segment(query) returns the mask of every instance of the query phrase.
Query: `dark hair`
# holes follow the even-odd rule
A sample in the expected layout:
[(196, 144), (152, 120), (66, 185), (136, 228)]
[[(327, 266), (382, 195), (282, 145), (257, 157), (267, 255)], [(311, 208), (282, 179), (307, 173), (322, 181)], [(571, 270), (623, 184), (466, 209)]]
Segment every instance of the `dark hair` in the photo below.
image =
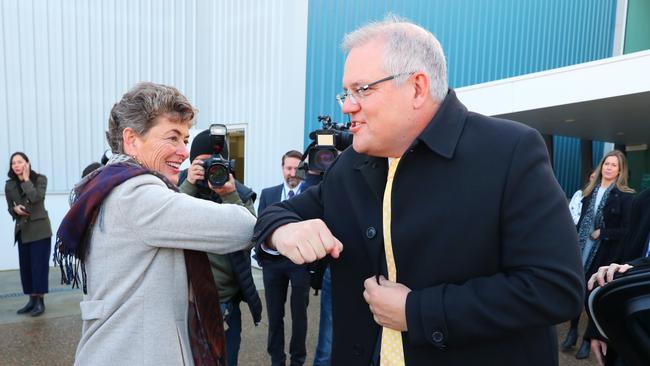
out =
[(92, 162), (92, 163), (85, 167), (82, 172), (82, 178), (83, 178), (95, 170), (103, 166), (103, 165), (97, 162)]
[(302, 159), (302, 155), (299, 151), (295, 150), (291, 150), (287, 152), (282, 156), (282, 166), (284, 166), (285, 160), (285, 159), (289, 157), (290, 158)]
[(121, 100), (114, 105), (109, 116), (108, 130), (106, 134), (108, 143), (113, 153), (123, 153), (123, 130), (130, 127), (140, 136), (145, 134), (156, 124), (158, 116), (167, 116), (170, 120), (181, 123), (187, 123), (190, 127), (195, 114), (195, 110), (186, 97), (173, 87), (149, 82), (140, 82), (122, 96)]
[[(11, 156), (10, 158), (9, 165), (8, 177), (13, 180), (20, 182), (21, 180), (13, 171), (11, 167), (13, 159), (16, 155), (18, 155), (22, 157), (27, 163), (29, 163), (29, 159), (24, 152), (14, 152)], [(33, 170), (31, 166), (30, 167), (30, 181), (35, 182), (39, 175), (36, 171)]]

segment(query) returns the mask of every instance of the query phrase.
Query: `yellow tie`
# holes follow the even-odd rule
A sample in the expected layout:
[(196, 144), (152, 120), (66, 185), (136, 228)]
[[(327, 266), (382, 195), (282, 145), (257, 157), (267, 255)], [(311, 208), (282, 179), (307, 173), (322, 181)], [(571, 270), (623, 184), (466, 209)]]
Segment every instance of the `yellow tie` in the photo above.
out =
[[(387, 180), (383, 200), (383, 224), (384, 244), (388, 275), (389, 281), (397, 282), (397, 272), (393, 253), (391, 235), (391, 199), (393, 178), (400, 159), (395, 157), (390, 163), (389, 167)], [(404, 366), (405, 364), (401, 332), (390, 328), (382, 327), (382, 335), (380, 355), (380, 366)]]

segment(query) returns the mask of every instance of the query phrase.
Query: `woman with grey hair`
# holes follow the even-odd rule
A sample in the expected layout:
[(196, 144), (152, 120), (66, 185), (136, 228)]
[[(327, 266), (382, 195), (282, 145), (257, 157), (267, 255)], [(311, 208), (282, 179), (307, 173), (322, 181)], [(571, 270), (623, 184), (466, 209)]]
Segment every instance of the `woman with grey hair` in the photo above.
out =
[(176, 187), (180, 165), (188, 156), (186, 145), (195, 111), (187, 99), (176, 88), (152, 83), (140, 83), (125, 94), (111, 110), (107, 138), (113, 154), (107, 165), (92, 172), (75, 187), (72, 197), (72, 205), (57, 233), (56, 255), (66, 281), (78, 285), (81, 276), (84, 298), (80, 305), (83, 327), (74, 365), (225, 365), (223, 330), (217, 293), (205, 251), (221, 254), (249, 248), (255, 218), (249, 211), (238, 205), (217, 204), (178, 193)]

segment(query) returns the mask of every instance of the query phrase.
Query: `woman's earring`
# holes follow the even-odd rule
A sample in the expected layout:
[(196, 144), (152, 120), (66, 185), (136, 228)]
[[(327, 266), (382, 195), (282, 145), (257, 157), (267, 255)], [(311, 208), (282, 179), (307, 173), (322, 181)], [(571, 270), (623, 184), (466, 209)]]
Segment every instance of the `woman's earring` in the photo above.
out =
[(143, 163), (138, 159), (136, 155), (131, 155), (131, 158), (136, 161), (139, 165), (143, 165)]

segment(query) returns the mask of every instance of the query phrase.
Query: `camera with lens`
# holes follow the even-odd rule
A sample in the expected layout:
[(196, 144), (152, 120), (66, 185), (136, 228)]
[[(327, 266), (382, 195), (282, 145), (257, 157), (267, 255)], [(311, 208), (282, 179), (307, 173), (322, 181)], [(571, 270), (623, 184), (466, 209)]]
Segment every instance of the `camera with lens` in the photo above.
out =
[(203, 161), (203, 167), (205, 171), (205, 179), (214, 187), (220, 187), (229, 181), (229, 175), (234, 172), (235, 166), (235, 160), (229, 160), (226, 135), (227, 135), (227, 129), (225, 125), (221, 124), (212, 124), (209, 129), (210, 135), (209, 133), (210, 144), (213, 151), (211, 157)]
[(338, 124), (332, 121), (330, 116), (318, 116), (318, 121), (322, 124), (322, 128), (314, 131), (310, 132), (309, 136), (312, 142), (308, 147), (305, 153), (308, 158), (308, 163), (305, 163), (304, 169), (319, 173), (325, 172), (334, 161), (340, 152), (344, 150), (352, 144), (353, 136), (349, 131), (350, 124)]

